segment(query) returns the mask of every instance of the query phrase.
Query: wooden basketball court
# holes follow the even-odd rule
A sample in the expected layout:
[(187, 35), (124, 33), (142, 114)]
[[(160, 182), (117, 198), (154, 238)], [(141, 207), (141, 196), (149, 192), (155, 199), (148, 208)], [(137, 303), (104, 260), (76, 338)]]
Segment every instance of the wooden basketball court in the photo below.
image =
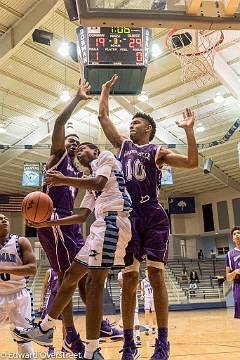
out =
[[(212, 310), (180, 312), (171, 312), (169, 321), (170, 329), (171, 353), (170, 360), (178, 359), (191, 360), (238, 360), (240, 355), (240, 320), (234, 319), (232, 310), (220, 309)], [(12, 342), (7, 325), (1, 325), (0, 330), (0, 359), (6, 359), (13, 358), (9, 352), (16, 352), (16, 345)], [(114, 342), (109, 341), (101, 344), (102, 352), (106, 360), (114, 360), (122, 358), (119, 352), (122, 346), (122, 341)], [(154, 338), (152, 335), (148, 336), (141, 332), (142, 344), (139, 350), (143, 359), (149, 359), (153, 352)], [(85, 331), (84, 317), (78, 315), (75, 319), (77, 327), (81, 332), (83, 338)], [(60, 351), (61, 345), (61, 325), (57, 326), (55, 338), (55, 345), (58, 351)], [(35, 345), (35, 351), (39, 353), (37, 359), (47, 358), (45, 348)], [(109, 316), (110, 321), (118, 320), (119, 316)], [(144, 324), (144, 318), (141, 314), (141, 323)], [(55, 358), (63, 358), (59, 353)], [(18, 355), (14, 354), (16, 359)]]

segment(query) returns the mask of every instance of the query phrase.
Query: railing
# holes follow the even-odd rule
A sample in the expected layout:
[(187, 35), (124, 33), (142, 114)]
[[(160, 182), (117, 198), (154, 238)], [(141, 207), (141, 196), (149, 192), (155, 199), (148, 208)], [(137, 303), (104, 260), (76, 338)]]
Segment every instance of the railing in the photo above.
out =
[(166, 268), (165, 273), (165, 277), (168, 282), (169, 285), (172, 290), (174, 290), (174, 294), (176, 295), (177, 303), (181, 303), (179, 293), (180, 289), (178, 288), (177, 287), (173, 280), (172, 279), (170, 274), (168, 273), (172, 271), (168, 268)]

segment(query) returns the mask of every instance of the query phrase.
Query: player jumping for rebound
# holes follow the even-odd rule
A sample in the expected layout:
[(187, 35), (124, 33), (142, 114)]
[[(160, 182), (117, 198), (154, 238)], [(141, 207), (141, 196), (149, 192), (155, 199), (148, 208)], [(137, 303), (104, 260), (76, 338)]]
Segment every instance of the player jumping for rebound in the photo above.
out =
[(164, 266), (167, 260), (169, 235), (169, 223), (168, 218), (163, 208), (158, 202), (158, 193), (161, 177), (161, 168), (164, 163), (174, 167), (192, 169), (198, 166), (198, 153), (193, 129), (194, 123), (194, 115), (190, 109), (185, 110), (183, 121), (176, 125), (185, 130), (188, 147), (188, 156), (175, 153), (168, 149), (149, 143), (154, 138), (156, 130), (156, 124), (152, 117), (143, 113), (134, 114), (130, 127), (130, 140), (125, 139), (117, 130), (109, 118), (109, 96), (110, 88), (117, 82), (117, 76), (115, 75), (102, 86), (102, 91), (100, 99), (99, 119), (104, 132), (107, 138), (118, 151), (120, 160), (122, 164), (128, 191), (133, 203), (130, 218), (132, 226), (132, 238), (126, 251), (125, 261), (126, 267), (123, 273), (123, 287), (122, 300), (123, 322), (125, 342), (124, 343), (122, 359), (127, 360), (133, 359), (136, 352), (133, 336), (133, 329), (136, 298), (136, 290), (138, 283), (140, 261), (146, 254), (149, 279), (152, 287), (158, 328), (158, 337), (155, 344), (155, 350), (151, 360), (165, 360), (169, 358), (168, 328), (168, 297), (164, 279)]
[[(9, 220), (4, 214), (0, 214), (0, 324), (8, 320), (12, 329), (16, 326), (24, 326), (27, 328), (31, 328), (32, 312), (32, 299), (30, 294), (26, 287), (26, 276), (34, 276), (36, 273), (36, 260), (30, 243), (27, 238), (11, 234)], [(18, 352), (22, 359), (23, 358), (33, 359), (35, 357), (32, 342), (14, 338), (18, 345)]]
[(49, 185), (54, 186), (68, 185), (88, 189), (80, 207), (79, 214), (57, 220), (44, 223), (38, 226), (47, 226), (66, 225), (84, 222), (95, 207), (95, 222), (91, 225), (90, 232), (85, 244), (76, 256), (72, 264), (65, 274), (64, 280), (57, 294), (51, 309), (41, 324), (35, 325), (33, 329), (27, 330), (19, 328), (15, 329), (15, 334), (24, 340), (32, 340), (41, 345), (46, 346), (52, 346), (53, 327), (56, 320), (70, 300), (79, 280), (88, 273), (86, 284), (86, 345), (84, 355), (84, 359), (102, 360), (103, 358), (99, 351), (99, 340), (103, 306), (103, 295), (104, 283), (110, 268), (122, 268), (124, 264), (125, 249), (131, 237), (131, 228), (129, 218), (129, 212), (131, 208), (131, 202), (125, 190), (125, 182), (120, 163), (110, 151), (104, 151), (99, 154), (99, 149), (92, 143), (82, 143), (78, 151), (78, 159), (83, 166), (88, 167), (91, 172), (91, 177), (79, 179), (65, 176), (58, 172), (49, 175), (46, 180)]

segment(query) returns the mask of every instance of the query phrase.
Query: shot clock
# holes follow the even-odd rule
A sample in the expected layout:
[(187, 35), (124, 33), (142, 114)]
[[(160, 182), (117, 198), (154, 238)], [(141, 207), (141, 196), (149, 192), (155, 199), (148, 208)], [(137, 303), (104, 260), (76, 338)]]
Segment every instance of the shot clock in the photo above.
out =
[(127, 94), (132, 95), (141, 93), (142, 88), (147, 69), (151, 37), (151, 33), (149, 29), (143, 28), (115, 27), (79, 27), (77, 31), (80, 53), (80, 57), (83, 67), (83, 77), (91, 83), (91, 94), (99, 94), (101, 91), (101, 85), (116, 73), (119, 77), (119, 80), (112, 90), (113, 94), (120, 95)]

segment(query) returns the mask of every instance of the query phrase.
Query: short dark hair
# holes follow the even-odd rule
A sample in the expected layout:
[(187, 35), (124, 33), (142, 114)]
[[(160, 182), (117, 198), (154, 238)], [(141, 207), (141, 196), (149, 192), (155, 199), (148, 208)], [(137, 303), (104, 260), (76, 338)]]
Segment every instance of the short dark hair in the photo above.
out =
[(149, 140), (152, 141), (155, 135), (156, 131), (156, 124), (153, 118), (149, 115), (145, 113), (139, 112), (137, 112), (133, 117), (133, 119), (137, 118), (141, 118), (145, 120), (152, 126), (152, 130), (150, 135)]
[(82, 142), (84, 143), (80, 143), (79, 147), (83, 145), (85, 145), (89, 147), (91, 149), (97, 150), (99, 156), (100, 152), (100, 149), (95, 144), (88, 142)]
[(79, 136), (76, 134), (72, 133), (67, 135), (66, 134), (65, 139), (67, 139), (69, 137), (75, 137), (79, 139)]
[(231, 230), (231, 236), (232, 236), (234, 231), (236, 230), (240, 230), (240, 227), (238, 226), (234, 226)]

